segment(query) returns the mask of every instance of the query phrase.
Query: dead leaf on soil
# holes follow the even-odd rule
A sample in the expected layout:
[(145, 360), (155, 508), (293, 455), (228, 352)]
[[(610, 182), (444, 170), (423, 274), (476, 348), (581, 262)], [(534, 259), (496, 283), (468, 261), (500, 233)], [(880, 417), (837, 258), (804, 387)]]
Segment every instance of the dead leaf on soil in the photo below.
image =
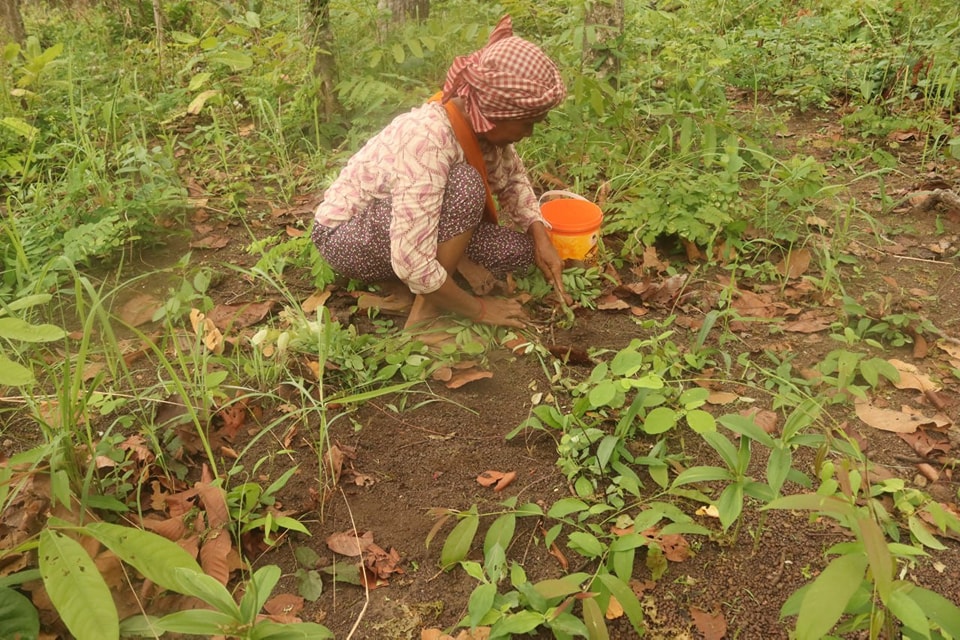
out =
[(471, 382), (479, 380), (493, 377), (493, 373), (489, 371), (477, 370), (467, 370), (454, 372), (450, 380), (444, 385), (450, 389), (457, 389)]
[(296, 616), (301, 612), (304, 606), (304, 598), (300, 596), (292, 594), (278, 594), (267, 601), (264, 605), (264, 610), (271, 615), (275, 615)]
[(300, 308), (306, 313), (311, 314), (324, 305), (331, 295), (331, 291), (327, 289), (323, 289), (315, 292), (303, 301)]
[(920, 416), (912, 415), (899, 411), (876, 407), (867, 401), (857, 400), (855, 404), (856, 413), (859, 419), (867, 425), (877, 429), (898, 433), (913, 433), (922, 425), (930, 422), (925, 420)]
[(224, 332), (245, 328), (261, 322), (278, 304), (273, 299), (260, 302), (233, 304), (228, 305), (224, 304), (217, 305), (207, 316), (215, 325), (219, 329)]
[(555, 357), (560, 360), (572, 365), (581, 365), (586, 366), (594, 364), (587, 351), (580, 347), (565, 345), (554, 344), (547, 346), (548, 351)]
[(719, 511), (715, 505), (705, 505), (700, 507), (695, 511), (695, 515), (700, 516), (704, 516), (714, 518), (719, 518), (720, 516)]
[(740, 396), (736, 393), (721, 391), (712, 391), (707, 398), (707, 402), (712, 405), (724, 405), (732, 403), (738, 400)]
[(442, 630), (433, 628), (429, 629), (423, 629), (421, 632), (421, 640), (488, 640), (490, 633), (490, 627), (476, 627), (475, 629), (469, 630), (461, 630), (459, 634), (455, 637), (444, 633)]
[(216, 354), (222, 354), (224, 347), (224, 340), (223, 336), (212, 320), (194, 307), (190, 312), (190, 319), (193, 330), (197, 335), (202, 337), (202, 341), (207, 349)]
[(784, 322), (781, 326), (784, 331), (807, 334), (820, 332), (829, 329), (833, 320), (833, 313), (828, 316), (822, 312), (814, 310), (809, 310), (801, 313), (796, 319)]
[(355, 531), (351, 530), (332, 534), (326, 539), (326, 543), (329, 549), (339, 554), (351, 557), (359, 556), (373, 544), (373, 535), (372, 531), (367, 531), (363, 535), (358, 537)]
[(901, 389), (912, 389), (924, 392), (930, 390), (937, 391), (942, 387), (935, 383), (930, 377), (920, 373), (919, 369), (914, 365), (895, 359), (889, 359), (888, 361), (900, 374), (900, 380), (893, 383), (896, 388)]
[(798, 278), (805, 273), (809, 267), (812, 257), (810, 251), (806, 249), (801, 249), (789, 252), (777, 266), (777, 270), (781, 275), (785, 275), (788, 279), (793, 279)]
[(939, 439), (934, 437), (925, 429), (919, 429), (913, 433), (899, 433), (899, 437), (909, 444), (914, 451), (920, 456), (925, 458), (940, 454), (947, 454), (951, 449), (951, 442), (947, 439)]
[(649, 270), (658, 273), (666, 272), (670, 266), (669, 262), (660, 260), (655, 245), (648, 245), (644, 250), (642, 260), (642, 270)]
[(751, 408), (740, 412), (741, 415), (750, 418), (764, 431), (768, 434), (772, 435), (776, 434), (779, 420), (778, 416), (775, 412), (768, 410), (755, 408)]
[(717, 609), (713, 612), (706, 612), (696, 607), (691, 607), (690, 612), (696, 627), (703, 635), (705, 640), (721, 640), (727, 634), (727, 624), (721, 610)]
[(667, 560), (673, 562), (683, 562), (692, 556), (689, 543), (682, 534), (667, 534), (658, 537), (662, 549)]
[(617, 619), (623, 616), (624, 612), (624, 609), (615, 596), (611, 595), (605, 615), (605, 619), (612, 620)]
[(229, 244), (229, 240), (226, 236), (209, 235), (199, 240), (189, 243), (190, 248), (199, 249), (217, 249), (225, 247)]
[(152, 295), (146, 294), (138, 294), (126, 302), (121, 308), (118, 313), (120, 319), (132, 327), (137, 327), (152, 320), (153, 315), (162, 305), (161, 301)]
[(607, 294), (597, 300), (596, 305), (598, 310), (609, 311), (618, 311), (630, 309), (631, 305), (613, 294)]

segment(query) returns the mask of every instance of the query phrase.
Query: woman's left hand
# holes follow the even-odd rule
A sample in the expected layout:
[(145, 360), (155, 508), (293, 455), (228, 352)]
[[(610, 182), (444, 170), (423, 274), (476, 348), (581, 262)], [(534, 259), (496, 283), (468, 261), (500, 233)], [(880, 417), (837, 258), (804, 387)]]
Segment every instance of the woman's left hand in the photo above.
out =
[(535, 262), (546, 278), (553, 286), (558, 297), (566, 306), (572, 304), (572, 299), (564, 290), (562, 279), (563, 263), (551, 241), (544, 225), (540, 222), (534, 222), (529, 229), (534, 242)]

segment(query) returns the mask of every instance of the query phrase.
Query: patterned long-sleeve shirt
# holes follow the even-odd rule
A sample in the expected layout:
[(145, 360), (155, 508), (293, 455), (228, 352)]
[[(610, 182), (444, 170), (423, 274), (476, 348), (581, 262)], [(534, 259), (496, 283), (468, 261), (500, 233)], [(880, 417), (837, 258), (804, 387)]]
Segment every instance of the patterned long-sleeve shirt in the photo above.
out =
[[(339, 176), (326, 192), (315, 214), (316, 224), (334, 227), (366, 210), (374, 200), (390, 200), (392, 204), (390, 235), (391, 262), (395, 273), (416, 294), (429, 293), (439, 288), (448, 275), (437, 259), (437, 230), (448, 173), (452, 166), (466, 161), (443, 106), (433, 101), (395, 118), (389, 125), (365, 144), (348, 162)], [(486, 163), (490, 187), (498, 202), (500, 211), (508, 216), (518, 228), (525, 231), (533, 222), (542, 220), (538, 202), (520, 159), (513, 146), (497, 147), (480, 140), (480, 144)]]

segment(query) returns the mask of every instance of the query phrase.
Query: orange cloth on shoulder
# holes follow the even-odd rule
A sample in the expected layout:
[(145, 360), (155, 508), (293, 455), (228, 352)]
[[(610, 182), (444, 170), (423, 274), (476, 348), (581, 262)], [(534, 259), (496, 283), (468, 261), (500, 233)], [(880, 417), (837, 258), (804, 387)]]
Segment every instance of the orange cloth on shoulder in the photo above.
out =
[[(451, 99), (443, 104), (454, 131), (455, 137), (463, 150), (468, 163), (477, 170), (481, 177), (486, 191), (486, 199), (484, 215), (484, 219), (495, 224), (498, 222), (497, 208), (489, 185), (486, 164), (476, 134), (465, 116)], [(429, 98), (429, 102), (440, 102), (442, 97), (442, 91)]]

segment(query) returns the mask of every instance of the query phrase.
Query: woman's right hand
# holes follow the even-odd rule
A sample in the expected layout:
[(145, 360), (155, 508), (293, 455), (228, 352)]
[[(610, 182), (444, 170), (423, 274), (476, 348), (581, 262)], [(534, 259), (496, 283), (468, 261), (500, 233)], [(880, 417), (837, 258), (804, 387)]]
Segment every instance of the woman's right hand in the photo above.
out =
[(479, 316), (474, 318), (475, 321), (490, 325), (512, 327), (521, 329), (526, 327), (529, 319), (522, 306), (517, 300), (507, 298), (491, 297), (479, 297), (481, 312)]

